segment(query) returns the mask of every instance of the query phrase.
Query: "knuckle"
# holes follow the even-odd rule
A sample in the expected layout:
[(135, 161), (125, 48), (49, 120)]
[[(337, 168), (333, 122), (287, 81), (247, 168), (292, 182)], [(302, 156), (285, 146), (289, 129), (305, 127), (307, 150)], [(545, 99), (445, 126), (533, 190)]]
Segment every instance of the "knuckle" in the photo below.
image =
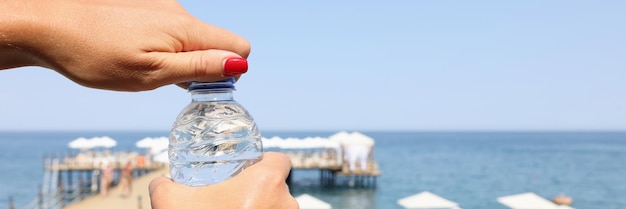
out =
[(140, 91), (151, 90), (155, 89), (159, 87), (159, 75), (161, 71), (165, 68), (163, 61), (156, 59), (129, 59), (125, 62), (121, 64), (123, 69), (128, 69), (123, 74), (127, 77), (123, 79), (128, 82), (124, 82), (128, 85), (127, 90), (132, 91)]
[(207, 77), (209, 73), (208, 69), (210, 68), (209, 64), (211, 60), (208, 54), (202, 53), (197, 56), (193, 56), (188, 60), (189, 62), (189, 69), (193, 69), (193, 74), (195, 78), (200, 78)]
[(245, 39), (241, 38), (242, 39), (238, 40), (236, 44), (238, 46), (236, 47), (237, 51), (236, 52), (241, 56), (245, 58), (247, 58), (249, 55), (251, 51), (251, 45), (249, 41)]
[(269, 186), (273, 186), (282, 187), (285, 183), (285, 179), (281, 177), (283, 176), (282, 172), (277, 170), (277, 169), (266, 168), (256, 173), (257, 177), (261, 180), (258, 182), (262, 182), (265, 184)]

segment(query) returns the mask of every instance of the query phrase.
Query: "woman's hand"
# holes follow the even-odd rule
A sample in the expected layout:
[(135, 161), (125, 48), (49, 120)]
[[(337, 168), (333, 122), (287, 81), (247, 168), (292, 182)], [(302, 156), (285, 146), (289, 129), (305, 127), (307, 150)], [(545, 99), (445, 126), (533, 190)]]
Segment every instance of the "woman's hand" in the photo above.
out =
[(153, 209), (168, 209), (175, 208), (198, 209), (295, 209), (299, 207), (297, 202), (289, 192), (288, 187), (285, 182), (291, 168), (289, 157), (282, 153), (264, 153), (263, 159), (234, 177), (218, 184), (197, 188), (175, 183), (170, 179), (163, 177), (156, 178), (151, 182), (150, 187), (151, 204)]
[(149, 90), (170, 84), (184, 84), (188, 81), (213, 81), (237, 76), (247, 71), (247, 63), (245, 59), (227, 59), (231, 58), (246, 58), (251, 50), (248, 41), (226, 30), (207, 24), (192, 16), (175, 0), (146, 1), (104, 0), (85, 1), (77, 0), (61, 0), (59, 1), (3, 1), (0, 7), (0, 69), (33, 65), (53, 69), (79, 84), (94, 88), (125, 91), (138, 91)]

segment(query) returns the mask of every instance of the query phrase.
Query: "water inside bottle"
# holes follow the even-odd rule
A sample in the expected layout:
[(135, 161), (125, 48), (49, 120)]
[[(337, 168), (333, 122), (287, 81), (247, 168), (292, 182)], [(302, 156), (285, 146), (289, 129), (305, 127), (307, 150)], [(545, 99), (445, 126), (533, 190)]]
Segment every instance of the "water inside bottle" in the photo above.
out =
[(262, 154), (262, 148), (259, 131), (252, 119), (242, 107), (236, 103), (219, 104), (211, 103), (192, 103), (181, 113), (170, 134), (170, 146), (169, 153), (171, 174), (174, 181), (193, 186), (200, 186), (218, 183), (237, 174), (260, 159)]

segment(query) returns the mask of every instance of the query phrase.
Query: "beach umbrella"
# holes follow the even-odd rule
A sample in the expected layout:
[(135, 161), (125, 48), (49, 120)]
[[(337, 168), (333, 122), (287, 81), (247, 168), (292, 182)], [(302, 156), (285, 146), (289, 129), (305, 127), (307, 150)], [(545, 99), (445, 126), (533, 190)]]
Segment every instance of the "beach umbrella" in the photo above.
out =
[(363, 146), (372, 147), (375, 143), (374, 139), (359, 132), (347, 133), (349, 132), (342, 131), (328, 137), (330, 138), (328, 140), (337, 142), (345, 146)]
[(68, 147), (76, 149), (80, 149), (84, 150), (99, 147), (109, 148), (113, 147), (117, 145), (117, 142), (113, 139), (107, 136), (102, 136), (104, 137), (95, 137), (87, 139), (88, 138), (81, 137), (74, 140), (68, 143)]
[(162, 163), (167, 164), (169, 163), (169, 158), (168, 151), (162, 151), (162, 152), (155, 154), (154, 158), (153, 156), (153, 161)]
[(332, 206), (328, 203), (325, 202), (310, 195), (305, 193), (295, 198), (299, 205), (299, 209), (332, 209)]
[(408, 209), (460, 209), (457, 203), (446, 199), (427, 191), (425, 191), (420, 193), (407, 197), (397, 200), (398, 204)]
[(309, 143), (308, 143), (303, 140), (297, 138), (289, 137), (284, 140), (280, 147), (282, 149), (305, 149), (309, 148)]
[(341, 131), (332, 135), (328, 138), (329, 140), (334, 141), (341, 143), (345, 140), (349, 138), (350, 136), (351, 135), (347, 132), (345, 131)]
[(374, 145), (375, 143), (374, 139), (366, 135), (359, 132), (353, 132), (350, 137), (350, 142), (355, 143), (359, 145), (363, 145), (368, 146), (370, 147)]
[(95, 137), (90, 139), (91, 143), (92, 143), (93, 147), (101, 147), (108, 148), (115, 147), (117, 144), (117, 142), (113, 139), (107, 136), (102, 136), (104, 137)]
[(146, 137), (142, 139), (134, 143), (137, 148), (149, 148), (151, 147), (153, 142), (153, 138), (151, 137)]
[(91, 142), (87, 139), (83, 137), (80, 137), (76, 139), (71, 141), (68, 143), (68, 147), (74, 149), (79, 149), (84, 150), (93, 148), (93, 146)]
[(279, 147), (282, 140), (280, 137), (274, 136), (275, 137), (267, 138), (262, 137), (262, 143), (264, 148), (277, 148)]
[(339, 142), (333, 141), (327, 139), (323, 141), (323, 147), (328, 148), (339, 149), (341, 148), (341, 144)]
[(141, 140), (137, 141), (135, 144), (136, 147), (141, 148), (145, 148), (150, 149), (151, 154), (156, 154), (161, 152), (162, 151), (167, 149), (169, 145), (169, 138), (165, 137), (154, 137), (156, 138), (150, 137), (146, 137)]
[(291, 137), (283, 139), (275, 136), (271, 138), (262, 138), (263, 147), (266, 148), (294, 149), (323, 149), (328, 148), (339, 149), (340, 147), (340, 142), (330, 140), (326, 138), (320, 137), (308, 137), (300, 139), (301, 138), (295, 138)]
[(339, 143), (335, 141), (331, 141), (325, 138), (319, 137), (308, 137), (303, 139), (302, 140), (302, 149), (317, 149), (330, 148), (339, 147)]
[(496, 200), (500, 203), (512, 209), (573, 209), (572, 207), (565, 205), (558, 205), (542, 197), (541, 197), (534, 193), (530, 192), (526, 193), (518, 194), (508, 196), (500, 197)]

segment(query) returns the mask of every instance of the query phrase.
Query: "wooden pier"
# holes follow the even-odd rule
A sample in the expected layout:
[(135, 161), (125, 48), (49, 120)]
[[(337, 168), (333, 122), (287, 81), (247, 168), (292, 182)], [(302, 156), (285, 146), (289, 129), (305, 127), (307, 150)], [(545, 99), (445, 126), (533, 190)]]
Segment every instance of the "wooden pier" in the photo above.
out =
[[(18, 209), (62, 209), (67, 206), (85, 202), (85, 199), (94, 199), (101, 190), (100, 180), (104, 167), (109, 166), (114, 170), (112, 187), (119, 185), (123, 166), (130, 162), (134, 168), (132, 176), (138, 178), (147, 174), (153, 175), (155, 170), (167, 174), (167, 164), (152, 161), (149, 157), (132, 152), (128, 153), (121, 152), (113, 153), (108, 150), (101, 152), (88, 151), (79, 153), (73, 156), (59, 157), (48, 157), (44, 159), (44, 181), (39, 187), (37, 197), (24, 207)], [(330, 146), (325, 146), (293, 147), (269, 146), (268, 151), (275, 151), (287, 154), (291, 158), (292, 171), (301, 170), (319, 170), (319, 185), (325, 187), (346, 185), (350, 187), (376, 187), (376, 180), (381, 174), (378, 163), (374, 159), (373, 155), (374, 151), (372, 143), (355, 145), (353, 141), (343, 144), (336, 142)], [(289, 185), (294, 185), (293, 172), (291, 172), (286, 180)], [(146, 207), (145, 201), (150, 199), (146, 194), (143, 200), (139, 197), (140, 209), (142, 204)], [(9, 208), (14, 209), (11, 197)], [(143, 180), (146, 185), (150, 180)], [(322, 140), (317, 140), (317, 142), (329, 142)], [(296, 140), (295, 143), (304, 143)], [(273, 142), (281, 142), (279, 139)]]
[[(129, 162), (133, 165), (132, 178), (136, 179), (157, 170), (162, 170), (166, 168), (166, 164), (151, 161), (133, 153), (117, 153), (114, 155), (110, 155), (99, 153), (93, 153), (84, 158), (80, 155), (63, 157), (45, 157), (43, 161), (44, 171), (44, 176), (43, 181), (37, 189), (37, 197), (24, 206), (18, 208), (23, 209), (61, 209), (74, 203), (79, 202), (91, 196), (99, 194), (101, 189), (100, 179), (102, 172), (103, 165), (110, 165), (113, 170), (113, 181), (110, 187), (116, 187), (120, 182), (123, 165)], [(9, 208), (17, 208), (11, 203), (14, 201), (9, 201)]]
[[(373, 160), (368, 160), (366, 165), (362, 166), (357, 163), (354, 170), (350, 170), (347, 162), (340, 159), (337, 155), (318, 153), (309, 153), (282, 151), (290, 157), (292, 166), (291, 170), (319, 170), (320, 172), (319, 177), (320, 185), (325, 186), (330, 186), (341, 185), (340, 179), (345, 181), (347, 186), (354, 187), (376, 187), (376, 180), (381, 174), (378, 163)], [(293, 185), (292, 171), (287, 178), (287, 182), (289, 185)]]
[[(262, 138), (265, 151), (275, 151), (285, 153), (291, 158), (292, 170), (320, 170), (320, 184), (325, 186), (340, 185), (339, 179), (346, 179), (350, 187), (357, 186), (376, 186), (376, 178), (381, 175), (378, 164), (374, 159), (374, 147), (375, 143), (374, 139), (361, 133), (357, 132), (348, 133), (343, 130), (328, 137), (315, 137), (295, 138), (291, 137), (283, 138), (275, 136), (270, 138)], [(287, 180), (288, 184), (292, 183), (292, 171)]]

